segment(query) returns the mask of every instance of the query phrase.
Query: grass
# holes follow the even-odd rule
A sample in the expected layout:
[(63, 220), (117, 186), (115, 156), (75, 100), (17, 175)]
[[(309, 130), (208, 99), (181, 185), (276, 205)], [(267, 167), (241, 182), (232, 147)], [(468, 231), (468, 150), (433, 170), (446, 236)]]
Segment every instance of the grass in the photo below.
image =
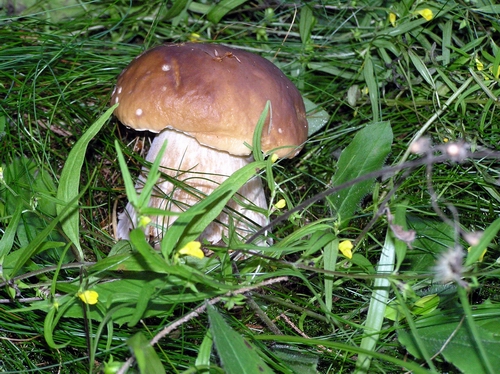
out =
[[(468, 4), (452, 1), (377, 1), (288, 3), (228, 2), (133, 2), (117, 1), (41, 1), (21, 11), (0, 2), (0, 160), (3, 174), (0, 186), (0, 352), (1, 372), (115, 372), (134, 356), (133, 372), (231, 372), (260, 365), (281, 373), (415, 372), (492, 373), (498, 363), (499, 297), (497, 233), (499, 229), (498, 157), (499, 127), (498, 103), (500, 8), (486, 0)], [(192, 40), (228, 44), (268, 57), (290, 77), (305, 97), (327, 113), (326, 125), (310, 137), (299, 157), (272, 165), (262, 160), (263, 177), (275, 202), (284, 197), (288, 207), (273, 211), (273, 245), (234, 263), (225, 247), (210, 247), (214, 254), (201, 260), (175, 257), (181, 245), (196, 237), (173, 229), (161, 253), (154, 251), (139, 233), (129, 242), (115, 242), (112, 221), (126, 204), (125, 183), (117, 157), (116, 140), (133, 179), (140, 171), (151, 136), (128, 131), (112, 117), (103, 121), (93, 137), (88, 131), (106, 111), (117, 76), (138, 53), (163, 42), (184, 42)], [(233, 348), (222, 339), (235, 331), (260, 352), (259, 357)], [(472, 248), (451, 267), (439, 255), (457, 247)], [(429, 138), (434, 146), (420, 155), (408, 152), (411, 142), (419, 137)], [(98, 290), (99, 302), (93, 306), (81, 302), (77, 295), (86, 290)], [(466, 141), (465, 159), (452, 160), (449, 145)], [(228, 249), (247, 251), (256, 245), (231, 239)], [(353, 241), (353, 256), (349, 259), (338, 250), (343, 240)], [(69, 220), (61, 221), (76, 196), (79, 206)], [(434, 269), (440, 263), (445, 285), (436, 281)], [(253, 173), (249, 169), (230, 180), (237, 184)], [(478, 241), (468, 240), (468, 234), (483, 232)], [(373, 171), (368, 181), (352, 180)], [(243, 369), (227, 364), (237, 357)], [(411, 231), (415, 231), (415, 240), (403, 240)], [(424, 19), (425, 9), (432, 10), (432, 19)], [(331, 189), (346, 181), (344, 190)], [(216, 203), (213, 195), (204, 204)]]

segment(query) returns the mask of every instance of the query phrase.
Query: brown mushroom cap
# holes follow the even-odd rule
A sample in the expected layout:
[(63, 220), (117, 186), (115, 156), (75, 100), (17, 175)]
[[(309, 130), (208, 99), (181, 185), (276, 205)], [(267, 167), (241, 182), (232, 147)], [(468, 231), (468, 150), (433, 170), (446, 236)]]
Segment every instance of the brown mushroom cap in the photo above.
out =
[(292, 157), (299, 151), (307, 136), (308, 127), (303, 100), (296, 87), (278, 68), (266, 59), (254, 54), (220, 45), (187, 43), (162, 45), (149, 50), (137, 57), (120, 75), (111, 99), (111, 104), (120, 103), (114, 114), (125, 125), (134, 129), (159, 132), (168, 127), (183, 132), (195, 138), (202, 144), (237, 155), (246, 155), (251, 152), (244, 143), (252, 144), (254, 129), (267, 101), (271, 101), (271, 110), (262, 132), (261, 146), (264, 153), (276, 148), (279, 157)]

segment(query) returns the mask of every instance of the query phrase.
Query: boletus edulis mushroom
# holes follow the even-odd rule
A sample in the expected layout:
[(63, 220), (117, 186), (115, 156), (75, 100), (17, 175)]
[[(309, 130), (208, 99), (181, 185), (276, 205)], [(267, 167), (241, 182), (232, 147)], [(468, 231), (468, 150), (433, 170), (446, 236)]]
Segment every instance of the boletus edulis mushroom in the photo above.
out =
[[(159, 180), (156, 191), (150, 202), (150, 206), (177, 212), (186, 210), (212, 191), (237, 170), (252, 161), (251, 150), (246, 144), (252, 145), (254, 129), (266, 104), (270, 100), (270, 110), (262, 131), (261, 148), (264, 152), (272, 151), (280, 157), (294, 157), (300, 150), (307, 137), (308, 126), (303, 100), (297, 88), (276, 66), (266, 59), (255, 54), (221, 45), (194, 43), (162, 45), (151, 49), (136, 57), (119, 76), (111, 98), (111, 104), (120, 103), (114, 114), (125, 126), (140, 131), (149, 131), (159, 133), (154, 139), (145, 160), (152, 163), (157, 156), (163, 144), (167, 141), (167, 147), (161, 162), (161, 172), (200, 192), (195, 193), (172, 183), (164, 178)], [(268, 222), (265, 215), (239, 205), (234, 199), (227, 204), (235, 214), (233, 219), (238, 233), (244, 236), (249, 232), (250, 221), (260, 227)], [(266, 199), (260, 178), (256, 176), (247, 182), (239, 191), (238, 200), (267, 209)], [(130, 231), (137, 225), (137, 214), (129, 202), (124, 212), (120, 214), (117, 229), (118, 238), (127, 239)], [(175, 216), (153, 217), (146, 233), (150, 240), (157, 243), (175, 220)], [(212, 243), (218, 243), (226, 232), (227, 212), (223, 213), (205, 229), (200, 239), (205, 239)], [(145, 179), (144, 175), (137, 180), (136, 189), (141, 190)], [(144, 167), (143, 174), (148, 172)]]

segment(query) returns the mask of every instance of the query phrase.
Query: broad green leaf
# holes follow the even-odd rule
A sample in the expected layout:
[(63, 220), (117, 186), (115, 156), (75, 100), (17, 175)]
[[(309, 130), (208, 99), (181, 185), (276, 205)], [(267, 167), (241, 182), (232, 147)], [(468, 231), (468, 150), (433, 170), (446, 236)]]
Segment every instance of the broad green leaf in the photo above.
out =
[[(60, 219), (63, 231), (71, 241), (78, 251), (78, 260), (82, 261), (84, 257), (80, 244), (79, 226), (80, 220), (78, 202), (75, 198), (79, 193), (81, 181), (80, 178), (81, 170), (84, 160), (87, 147), (89, 143), (99, 131), (109, 118), (118, 104), (117, 104), (105, 112), (80, 138), (69, 153), (67, 160), (62, 171), (57, 192), (57, 198), (67, 205), (71, 203), (71, 209)], [(58, 204), (57, 209), (58, 216), (62, 214), (66, 207)]]
[(401, 268), (415, 272), (428, 272), (435, 264), (436, 254), (453, 247), (455, 242), (454, 237), (454, 228), (441, 220), (423, 219), (411, 215), (407, 215), (407, 223), (409, 228), (415, 230), (417, 234), (417, 238), (412, 244), (413, 250), (406, 253), (404, 262)]
[(303, 46), (306, 46), (310, 41), (312, 30), (316, 21), (315, 17), (314, 17), (311, 9), (307, 5), (303, 5), (300, 13), (299, 28), (299, 32), (302, 42)]
[(272, 374), (273, 372), (262, 359), (256, 347), (231, 328), (213, 306), (207, 304), (207, 310), (210, 323), (210, 328), (217, 352), (221, 361), (224, 371), (229, 374), (254, 374), (259, 373), (268, 374)]
[[(467, 325), (463, 319), (463, 309), (453, 309), (440, 312), (436, 312), (431, 315), (423, 317), (416, 321), (417, 330), (421, 340), (431, 355), (439, 353), (449, 362), (455, 366), (463, 373), (480, 374), (487, 373), (480, 355), (473, 340)], [(487, 353), (490, 364), (494, 367), (500, 367), (500, 309), (498, 305), (479, 305), (474, 308), (473, 315), (481, 341)], [(420, 357), (420, 350), (413, 337), (413, 331), (402, 329), (397, 332), (400, 343), (404, 345), (410, 353), (416, 357)]]
[(159, 358), (154, 349), (144, 335), (140, 331), (127, 340), (127, 344), (130, 348), (134, 354), (137, 363), (139, 367), (140, 373), (146, 374), (165, 374), (165, 370)]
[(227, 13), (236, 8), (242, 4), (246, 2), (246, 0), (221, 0), (216, 6), (211, 9), (207, 15), (207, 19), (212, 23), (217, 24)]
[[(333, 178), (332, 185), (337, 186), (363, 175), (382, 168), (385, 159), (391, 151), (392, 137), (392, 131), (389, 122), (381, 122), (368, 125), (357, 133), (349, 146), (344, 149), (337, 164), (337, 171)], [(371, 191), (373, 187), (374, 179), (361, 182), (337, 192), (329, 196), (328, 200), (333, 206), (340, 222), (341, 227), (345, 227), (354, 214), (357, 209), (361, 199)]]

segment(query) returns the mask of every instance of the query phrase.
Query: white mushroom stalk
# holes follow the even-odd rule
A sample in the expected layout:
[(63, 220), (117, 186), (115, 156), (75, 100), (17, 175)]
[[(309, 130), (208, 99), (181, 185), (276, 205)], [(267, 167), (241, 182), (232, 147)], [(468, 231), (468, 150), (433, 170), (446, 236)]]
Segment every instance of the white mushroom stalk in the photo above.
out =
[[(145, 159), (153, 164), (163, 144), (167, 141), (167, 147), (160, 163), (160, 171), (186, 185), (179, 187), (164, 179), (160, 179), (155, 188), (149, 206), (175, 212), (183, 212), (209, 194), (232, 174), (252, 161), (252, 156), (236, 156), (200, 144), (192, 137), (174, 130), (166, 129), (155, 138)], [(230, 213), (237, 232), (244, 238), (269, 222), (266, 215), (256, 211), (256, 207), (267, 210), (267, 203), (260, 178), (256, 176), (247, 182), (238, 192), (237, 197), (245, 206), (239, 204), (232, 198), (223, 213), (205, 229), (200, 238), (215, 244), (221, 241), (223, 237), (228, 235), (227, 229)], [(168, 228), (174, 223), (178, 216), (154, 216), (146, 229), (146, 235), (152, 243), (158, 244)], [(129, 202), (124, 212), (120, 213), (117, 229), (117, 235), (119, 239), (128, 239), (130, 231), (137, 226), (138, 214)], [(143, 174), (136, 184), (136, 190), (140, 191), (145, 181), (145, 174), (150, 171), (143, 168)]]

